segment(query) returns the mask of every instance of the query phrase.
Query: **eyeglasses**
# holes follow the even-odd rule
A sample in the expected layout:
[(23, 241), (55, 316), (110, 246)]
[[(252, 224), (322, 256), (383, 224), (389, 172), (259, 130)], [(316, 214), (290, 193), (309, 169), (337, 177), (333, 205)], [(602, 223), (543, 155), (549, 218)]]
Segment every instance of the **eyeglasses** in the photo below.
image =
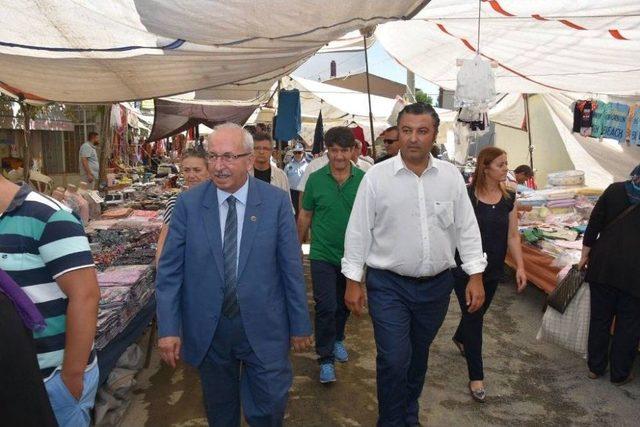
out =
[(384, 144), (388, 144), (389, 145), (394, 143), (398, 141), (398, 139), (384, 139), (383, 142)]
[(249, 152), (247, 153), (236, 154), (230, 153), (225, 153), (221, 154), (213, 153), (208, 153), (207, 158), (210, 163), (215, 163), (217, 159), (221, 159), (225, 163), (230, 163), (242, 157), (250, 156), (253, 153)]

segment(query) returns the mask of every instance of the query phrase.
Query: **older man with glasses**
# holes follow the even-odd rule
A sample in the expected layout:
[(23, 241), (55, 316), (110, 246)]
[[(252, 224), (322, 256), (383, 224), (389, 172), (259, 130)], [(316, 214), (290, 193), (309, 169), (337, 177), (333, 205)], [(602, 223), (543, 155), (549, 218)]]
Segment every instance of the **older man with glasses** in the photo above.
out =
[(210, 426), (239, 426), (241, 409), (249, 425), (282, 426), (289, 389), (292, 383), (292, 370), (288, 355), (289, 347), (302, 351), (311, 345), (311, 326), (308, 311), (300, 248), (289, 197), (284, 191), (250, 176), (254, 166), (253, 137), (235, 123), (217, 126), (209, 137), (208, 156), (211, 180), (181, 194), (176, 201), (166, 244), (158, 265), (157, 278), (157, 304), (160, 354), (163, 360), (173, 368), (182, 354), (187, 363), (199, 369), (208, 421)]
[(392, 126), (384, 131), (383, 136), (383, 141), (385, 148), (386, 154), (378, 158), (375, 162), (376, 164), (391, 158), (397, 155), (400, 149), (398, 127), (396, 126)]

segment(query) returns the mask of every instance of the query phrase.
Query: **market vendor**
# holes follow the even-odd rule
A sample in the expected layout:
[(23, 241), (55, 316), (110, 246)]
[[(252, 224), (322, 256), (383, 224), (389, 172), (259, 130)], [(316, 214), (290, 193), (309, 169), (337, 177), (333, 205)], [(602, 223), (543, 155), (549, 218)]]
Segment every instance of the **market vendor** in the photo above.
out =
[(91, 189), (98, 189), (96, 184), (99, 178), (99, 161), (96, 149), (95, 148), (99, 143), (99, 134), (96, 132), (89, 132), (88, 139), (80, 148), (79, 152), (81, 181), (87, 182)]
[[(181, 164), (181, 169), (184, 179), (184, 185), (185, 189), (189, 189), (205, 180), (209, 179), (209, 175), (206, 152), (201, 150), (187, 150), (182, 157)], [(168, 201), (164, 212), (163, 219), (164, 224), (161, 230), (157, 246), (156, 263), (162, 252), (169, 229), (169, 225), (173, 211), (173, 208), (178, 196), (177, 194)]]

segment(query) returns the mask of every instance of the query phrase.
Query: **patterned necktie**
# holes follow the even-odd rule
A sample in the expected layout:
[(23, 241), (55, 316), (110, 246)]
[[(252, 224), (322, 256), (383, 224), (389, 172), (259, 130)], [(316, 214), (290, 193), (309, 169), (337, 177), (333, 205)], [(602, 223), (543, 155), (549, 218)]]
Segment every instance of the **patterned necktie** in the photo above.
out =
[(239, 312), (239, 307), (237, 299), (237, 258), (238, 254), (237, 235), (237, 223), (236, 200), (234, 196), (227, 197), (228, 210), (225, 225), (223, 248), (225, 289), (224, 292), (223, 309), (223, 313), (226, 317), (231, 318), (235, 317)]

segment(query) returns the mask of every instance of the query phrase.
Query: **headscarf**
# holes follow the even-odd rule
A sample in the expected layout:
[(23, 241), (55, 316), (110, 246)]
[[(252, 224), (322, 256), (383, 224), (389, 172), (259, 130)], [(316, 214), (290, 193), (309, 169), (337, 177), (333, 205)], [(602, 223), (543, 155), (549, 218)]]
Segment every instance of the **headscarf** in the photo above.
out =
[(636, 204), (640, 203), (640, 164), (634, 168), (630, 175), (630, 180), (625, 182), (625, 188), (631, 204)]

